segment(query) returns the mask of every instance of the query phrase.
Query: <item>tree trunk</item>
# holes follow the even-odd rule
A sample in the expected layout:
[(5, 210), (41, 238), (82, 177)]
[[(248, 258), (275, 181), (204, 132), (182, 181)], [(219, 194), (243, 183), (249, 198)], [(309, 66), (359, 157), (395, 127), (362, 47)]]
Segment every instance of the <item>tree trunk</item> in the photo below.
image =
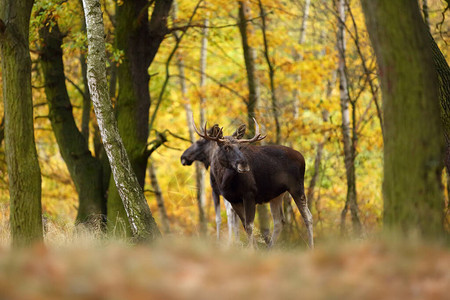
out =
[(10, 204), (10, 221), (12, 241), (13, 246), (25, 246), (35, 242), (43, 241), (41, 201), (41, 177), (34, 137), (32, 96), (31, 91), (31, 61), (29, 53), (29, 26), (31, 10), (34, 1), (30, 0), (18, 1), (0, 0), (0, 16), (5, 19), (0, 19), (0, 48), (3, 83), (3, 90), (5, 121), (5, 151), (9, 182)]
[[(432, 51), (432, 56), (434, 64), (438, 74), (439, 82), (439, 93), (441, 112), (441, 116), (446, 144), (446, 150), (444, 162), (445, 164), (447, 175), (447, 194), (450, 198), (450, 68), (445, 58), (429, 31), (428, 32), (428, 36), (431, 43)], [(448, 206), (444, 208), (448, 211), (449, 200), (446, 202)]]
[[(351, 101), (348, 88), (346, 69), (345, 53), (346, 49), (345, 34), (344, 24), (346, 15), (345, 12), (345, 4), (346, 0), (339, 0), (337, 8), (338, 12), (338, 29), (337, 38), (338, 60), (339, 85), (340, 91), (340, 101), (342, 121), (343, 146), (344, 152), (344, 159), (346, 172), (347, 188), (347, 195), (345, 205), (341, 215), (341, 232), (345, 231), (345, 225), (346, 215), (349, 208), (351, 212), (353, 228), (355, 233), (359, 235), (361, 228), (361, 224), (359, 219), (357, 201), (355, 167), (356, 147), (355, 116), (355, 104)], [(350, 103), (352, 106), (352, 112), (353, 126), (350, 125)]]
[(134, 172), (121, 138), (119, 132), (112, 105), (109, 97), (106, 76), (106, 56), (103, 19), (99, 0), (83, 0), (85, 13), (88, 38), (88, 74), (89, 88), (103, 143), (105, 149), (110, 163), (112, 174), (122, 201), (131, 229), (134, 238), (138, 241), (150, 241), (155, 239), (161, 235), (149, 208), (143, 193), (142, 188)]
[[(90, 119), (91, 103), (89, 95), (88, 83), (87, 78), (87, 71), (86, 58), (84, 53), (81, 53), (79, 58), (81, 69), (81, 73), (83, 81), (83, 101), (82, 114), (81, 129), (81, 133), (84, 137), (88, 145), (89, 143), (89, 125)], [(82, 15), (82, 20), (81, 29), (83, 33), (86, 33), (86, 29), (84, 13)], [(82, 0), (78, 0), (82, 8), (83, 6)]]
[[(187, 125), (190, 139), (191, 143), (195, 143), (196, 139), (193, 127), (192, 120), (193, 113), (190, 101), (188, 97), (188, 90), (186, 82), (184, 61), (184, 57), (181, 52), (177, 52), (177, 65), (179, 73), (179, 80), (181, 93), (184, 106), (186, 114)], [(201, 162), (194, 162), (195, 168), (195, 175), (197, 191), (197, 204), (199, 215), (199, 223), (200, 233), (203, 237), (206, 233), (207, 229), (207, 223), (205, 211), (205, 206), (206, 200), (205, 189), (204, 170), (203, 166)], [(172, 17), (174, 20), (177, 19), (177, 3), (178, 2), (174, 1), (172, 12)], [(174, 34), (176, 39), (179, 39), (179, 35), (175, 32)]]
[(42, 44), (40, 53), (41, 63), (45, 84), (45, 91), (48, 103), (49, 111), (49, 118), (62, 156), (67, 166), (73, 180), (79, 196), (79, 204), (76, 223), (88, 223), (96, 228), (102, 219), (101, 216), (105, 214), (104, 207), (105, 199), (103, 194), (101, 165), (99, 161), (92, 156), (89, 150), (87, 141), (84, 135), (78, 129), (75, 122), (72, 111), (72, 106), (66, 89), (63, 60), (62, 43), (63, 35), (60, 31), (56, 19), (46, 21), (39, 31), (40, 38), (42, 39)]
[[(314, 190), (318, 179), (320, 174), (320, 167), (322, 159), (323, 148), (328, 139), (329, 133), (324, 133), (322, 141), (317, 144), (316, 149), (316, 154), (314, 164), (314, 171), (309, 184), (307, 193), (308, 207), (312, 211), (312, 205), (315, 201), (314, 194)], [(326, 91), (325, 99), (329, 100), (336, 82), (337, 70), (332, 71), (331, 80), (328, 80)], [(324, 123), (329, 122), (329, 114), (328, 110), (324, 109), (322, 111), (322, 119)]]
[[(116, 103), (116, 110), (118, 126), (133, 169), (136, 174), (139, 183), (142, 188), (144, 187), (148, 156), (146, 149), (149, 130), (149, 114), (150, 102), (148, 69), (167, 31), (167, 18), (172, 1), (168, 0), (156, 0), (150, 22), (148, 16), (149, 1), (145, 0), (126, 0), (116, 7), (116, 45), (118, 49), (123, 50), (124, 56), (117, 73), (119, 88), (118, 97)], [(126, 215), (113, 179), (111, 179), (108, 191), (108, 231), (117, 231), (116, 224), (125, 224), (128, 233), (130, 229), (126, 221)]]
[(414, 1), (400, 0), (396, 1), (384, 0), (363, 0), (362, 3), (370, 39), (374, 48), (378, 63), (383, 99), (385, 133), (384, 146), (384, 181), (383, 185), (384, 205), (384, 223), (386, 228), (396, 231), (400, 230), (406, 233), (420, 232), (424, 237), (433, 237), (442, 234), (442, 210), (443, 196), (440, 179), (443, 151), (443, 142), (441, 125), (439, 117), (439, 84), (436, 70), (433, 65), (430, 41), (427, 37), (426, 29), (421, 18), (418, 3)]
[[(201, 90), (200, 98), (200, 103), (199, 107), (200, 113), (200, 123), (205, 125), (206, 121), (206, 93), (205, 89), (206, 81), (207, 50), (208, 42), (208, 33), (209, 19), (205, 17), (204, 22), (204, 27), (202, 30), (202, 36), (200, 54), (200, 92)], [(207, 223), (206, 213), (204, 212), (204, 208), (206, 204), (206, 184), (205, 175), (206, 171), (203, 166), (200, 162), (196, 162), (195, 169), (196, 167), (196, 180), (198, 192), (197, 193), (197, 201), (198, 205), (202, 207), (205, 221), (205, 232)]]
[[(303, 45), (305, 43), (306, 39), (306, 35), (307, 21), (309, 17), (310, 0), (305, 0), (304, 6), (303, 9), (303, 16), (300, 29), (299, 45)], [(294, 89), (293, 94), (293, 113), (294, 119), (298, 118), (300, 113), (299, 110), (300, 104), (299, 93), (299, 89), (298, 87)], [(294, 50), (294, 62), (298, 63), (300, 61), (303, 59), (301, 55)], [(298, 81), (297, 86), (301, 85), (300, 84), (301, 78), (301, 74), (299, 73), (295, 76), (297, 83)]]
[(275, 83), (275, 69), (270, 59), (269, 50), (266, 32), (267, 27), (266, 22), (265, 11), (263, 6), (261, 0), (259, 0), (260, 15), (262, 20), (262, 27), (264, 50), (264, 54), (269, 71), (269, 77), (271, 96), (272, 114), (274, 119), (276, 131), (275, 143), (280, 145), (281, 141), (281, 129), (279, 121), (279, 109), (278, 100), (276, 96)]
[(156, 173), (156, 169), (153, 162), (150, 162), (149, 167), (149, 175), (151, 184), (154, 192), (158, 207), (161, 216), (161, 220), (163, 231), (165, 234), (170, 233), (170, 224), (166, 209), (164, 200), (161, 189), (158, 182)]
[[(249, 92), (249, 96), (246, 103), (247, 107), (247, 113), (249, 134), (254, 134), (255, 130), (253, 119), (255, 116), (255, 109), (260, 97), (259, 86), (259, 82), (255, 73), (255, 61), (256, 55), (254, 49), (249, 45), (248, 30), (248, 25), (246, 15), (247, 6), (245, 1), (239, 1), (239, 28), (241, 36), (243, 49), (244, 58), (247, 74), (247, 80)], [(270, 225), (269, 224), (269, 214), (267, 205), (257, 205), (258, 219), (262, 236), (266, 242), (269, 240)]]

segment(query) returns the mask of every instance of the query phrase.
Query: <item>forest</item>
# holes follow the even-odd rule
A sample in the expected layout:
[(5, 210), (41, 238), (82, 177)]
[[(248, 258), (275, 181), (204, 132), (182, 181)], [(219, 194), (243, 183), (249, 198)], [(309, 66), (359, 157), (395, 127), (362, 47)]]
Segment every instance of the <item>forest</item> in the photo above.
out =
[(450, 0), (294, 0), (290, 1), (250, 0), (227, 1), (219, 0), (0, 0), (0, 257), (0, 299), (206, 299), (215, 298), (358, 299), (445, 299), (450, 281), (450, 217), (449, 208), (450, 186)]

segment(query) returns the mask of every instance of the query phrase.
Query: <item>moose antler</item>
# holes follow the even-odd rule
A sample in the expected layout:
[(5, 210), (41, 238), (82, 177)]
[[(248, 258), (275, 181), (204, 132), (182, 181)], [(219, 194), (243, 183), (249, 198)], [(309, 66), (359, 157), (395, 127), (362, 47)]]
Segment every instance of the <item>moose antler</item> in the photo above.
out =
[(191, 114), (192, 122), (194, 129), (199, 136), (205, 139), (218, 142), (224, 142), (225, 140), (219, 137), (223, 136), (223, 127), (221, 128), (215, 137), (209, 136), (207, 132), (207, 124), (206, 122), (203, 129), (203, 133), (200, 133), (195, 124), (195, 122), (192, 115)]
[(262, 140), (265, 138), (266, 138), (267, 135), (262, 136), (259, 131), (259, 125), (256, 120), (257, 119), (253, 118), (255, 125), (255, 134), (253, 138), (249, 139), (240, 139), (236, 142), (241, 143), (251, 143)]

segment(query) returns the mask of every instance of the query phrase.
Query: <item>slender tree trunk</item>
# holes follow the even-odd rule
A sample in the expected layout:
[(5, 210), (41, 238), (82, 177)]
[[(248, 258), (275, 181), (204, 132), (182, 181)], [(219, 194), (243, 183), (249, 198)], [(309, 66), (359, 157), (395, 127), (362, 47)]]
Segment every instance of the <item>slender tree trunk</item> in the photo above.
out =
[(51, 19), (46, 21), (39, 31), (39, 35), (42, 40), (42, 44), (40, 53), (41, 63), (45, 84), (45, 91), (48, 103), (49, 111), (49, 118), (62, 156), (67, 166), (73, 180), (79, 196), (79, 204), (76, 223), (88, 223), (98, 228), (99, 222), (104, 218), (100, 217), (106, 213), (103, 209), (105, 200), (103, 195), (101, 163), (92, 156), (89, 150), (87, 141), (83, 133), (78, 130), (73, 116), (71, 103), (66, 89), (63, 60), (62, 41), (64, 35), (60, 32), (57, 20)]
[[(316, 154), (314, 164), (314, 170), (308, 188), (307, 194), (308, 206), (311, 211), (312, 205), (315, 201), (314, 192), (316, 184), (320, 174), (320, 167), (322, 159), (323, 149), (329, 135), (326, 133), (324, 133), (322, 141), (317, 144), (316, 149)], [(326, 91), (325, 99), (330, 99), (332, 92), (336, 82), (337, 74), (337, 70), (332, 71), (331, 80), (328, 80)], [(322, 120), (324, 123), (328, 122), (329, 114), (328, 110), (324, 109), (322, 111)]]
[(208, 33), (209, 19), (205, 17), (204, 22), (204, 27), (202, 30), (201, 53), (200, 51), (200, 123), (205, 125), (206, 119), (206, 78), (207, 80), (206, 73), (207, 57), (208, 37)]
[[(255, 73), (255, 61), (256, 55), (254, 49), (249, 45), (248, 24), (246, 16), (246, 9), (247, 11), (246, 0), (242, 1), (239, 1), (239, 28), (241, 36), (243, 49), (244, 58), (247, 74), (247, 80), (249, 92), (248, 102), (246, 102), (247, 108), (249, 134), (253, 134), (255, 130), (253, 119), (255, 116), (255, 110), (260, 98), (259, 83)], [(258, 219), (261, 232), (263, 237), (266, 242), (270, 240), (269, 235), (270, 230), (269, 219), (269, 214), (267, 205), (257, 205)]]
[(309, 15), (309, 11), (311, 0), (305, 0), (303, 12), (303, 16), (301, 25), (300, 30), (300, 34), (299, 43), (300, 45), (304, 44), (304, 43), (306, 39), (306, 26), (308, 19)]
[[(306, 39), (306, 35), (307, 23), (309, 16), (310, 0), (305, 0), (304, 6), (303, 9), (303, 16), (300, 29), (299, 45), (303, 45), (305, 43)], [(294, 89), (293, 94), (293, 114), (295, 120), (299, 117), (300, 98), (299, 97), (299, 89), (298, 87)], [(294, 61), (297, 63), (303, 59), (302, 55), (293, 50), (294, 52)], [(297, 86), (301, 85), (300, 84), (301, 79), (301, 75), (300, 73), (296, 75), (295, 76), (297, 82)]]
[(104, 28), (102, 16), (101, 7), (99, 0), (83, 0), (86, 20), (86, 24), (88, 36), (88, 77), (90, 93), (101, 134), (102, 139), (111, 167), (111, 171), (126, 212), (133, 236), (138, 241), (150, 241), (155, 239), (160, 236), (160, 232), (148, 206), (141, 186), (134, 172), (121, 138), (119, 132), (113, 108), (109, 97), (106, 76), (106, 54), (104, 34)]
[(443, 195), (440, 180), (443, 151), (442, 129), (439, 117), (439, 84), (436, 70), (433, 64), (433, 58), (430, 41), (421, 17), (417, 1), (363, 0), (362, 3), (370, 39), (374, 48), (378, 63), (383, 99), (385, 133), (384, 146), (384, 181), (383, 185), (384, 205), (384, 226), (392, 231), (401, 230), (407, 234), (417, 232), (426, 237), (436, 237), (443, 233), (442, 212)]
[(10, 206), (10, 221), (12, 241), (13, 246), (24, 246), (43, 240), (41, 204), (41, 177), (34, 137), (32, 96), (31, 91), (31, 61), (29, 53), (29, 26), (31, 11), (34, 1), (30, 0), (18, 1), (0, 0), (0, 28), (0, 48), (3, 85), (3, 90), (5, 121), (5, 151), (9, 182)]
[[(199, 107), (200, 113), (200, 120), (201, 124), (206, 124), (206, 73), (207, 57), (208, 37), (208, 33), (209, 19), (205, 17), (204, 22), (204, 27), (202, 30), (202, 36), (200, 54), (200, 88), (201, 92), (200, 97), (200, 103)], [(201, 207), (205, 208), (206, 202), (206, 184), (205, 175), (206, 171), (200, 162), (196, 162), (196, 179), (198, 192), (197, 195), (197, 201)], [(205, 229), (207, 224), (206, 216), (205, 212), (202, 213), (205, 214)]]
[(269, 54), (269, 49), (266, 32), (267, 27), (266, 22), (265, 11), (263, 6), (261, 0), (257, 1), (259, 2), (260, 13), (262, 21), (262, 27), (264, 50), (264, 54), (269, 71), (269, 76), (271, 96), (272, 114), (274, 119), (276, 131), (275, 143), (280, 145), (281, 141), (281, 128), (279, 120), (279, 104), (278, 100), (276, 96), (275, 81), (275, 69), (271, 61)]
[[(199, 215), (199, 223), (200, 233), (203, 237), (206, 233), (207, 229), (207, 223), (205, 211), (205, 207), (206, 199), (205, 190), (204, 169), (202, 163), (197, 161), (194, 163), (195, 167), (195, 173), (197, 192), (197, 204)], [(177, 65), (179, 73), (179, 82), (185, 110), (188, 130), (191, 143), (195, 143), (196, 139), (193, 127), (191, 116), (193, 116), (193, 113), (190, 101), (188, 97), (188, 90), (186, 82), (184, 61), (184, 57), (182, 53), (178, 51), (177, 56)], [(176, 0), (174, 2), (172, 12), (172, 18), (177, 19), (178, 8)], [(175, 32), (174, 34), (176, 39), (179, 39), (179, 35)], [(201, 124), (205, 124), (202, 121)]]
[(158, 207), (161, 217), (161, 222), (164, 234), (165, 233), (170, 233), (170, 223), (165, 206), (165, 202), (162, 193), (161, 189), (158, 182), (156, 173), (156, 169), (153, 162), (150, 162), (149, 167), (149, 175), (151, 184), (154, 192)]
[[(357, 203), (356, 181), (355, 166), (356, 149), (355, 112), (355, 104), (350, 98), (347, 79), (345, 55), (346, 48), (344, 23), (346, 15), (345, 10), (345, 0), (339, 0), (337, 4), (338, 16), (338, 29), (337, 38), (338, 60), (339, 85), (340, 91), (340, 99), (342, 122), (343, 145), (344, 151), (344, 159), (346, 171), (347, 187), (347, 195), (345, 205), (341, 215), (341, 232), (345, 231), (345, 222), (348, 209), (350, 209), (352, 218), (353, 229), (356, 234), (359, 234), (361, 229), (361, 224), (359, 219)], [(350, 105), (352, 106), (352, 112), (353, 126), (351, 126)]]
[[(115, 108), (117, 116), (118, 127), (134, 171), (142, 188), (145, 182), (145, 175), (147, 167), (148, 153), (146, 149), (149, 130), (149, 114), (150, 102), (148, 69), (161, 43), (167, 32), (167, 18), (172, 2), (171, 0), (156, 0), (150, 22), (148, 16), (148, 7), (152, 2), (145, 0), (126, 0), (116, 7), (116, 47), (124, 52), (123, 60), (118, 69), (118, 80), (119, 90)], [(108, 230), (117, 232), (117, 224), (125, 224), (128, 234), (130, 229), (126, 221), (126, 214), (121, 200), (113, 179), (109, 182), (108, 197)]]

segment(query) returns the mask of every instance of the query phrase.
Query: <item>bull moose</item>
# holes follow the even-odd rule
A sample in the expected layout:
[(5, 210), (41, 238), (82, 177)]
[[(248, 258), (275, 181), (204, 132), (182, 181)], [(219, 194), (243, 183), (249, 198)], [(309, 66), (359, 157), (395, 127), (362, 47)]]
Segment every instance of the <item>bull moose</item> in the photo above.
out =
[[(212, 141), (201, 138), (193, 143), (190, 147), (185, 150), (181, 156), (181, 162), (183, 166), (191, 165), (194, 161), (198, 161), (202, 163), (207, 170), (211, 164), (212, 156), (216, 143)], [(237, 237), (239, 229), (238, 226), (238, 217), (232, 208), (230, 203), (224, 200), (227, 214), (228, 232), (228, 238), (231, 243), (233, 237)], [(217, 240), (220, 238), (221, 215), (220, 206), (220, 194), (216, 191), (212, 190), (212, 194), (214, 203)], [(233, 133), (232, 137), (238, 139), (243, 138), (247, 126), (243, 124)], [(208, 135), (213, 135), (218, 132), (219, 128), (218, 124), (214, 124), (208, 131)]]
[(216, 146), (211, 151), (211, 185), (214, 192), (221, 195), (229, 201), (240, 219), (248, 236), (250, 245), (254, 245), (253, 226), (255, 216), (256, 204), (270, 203), (274, 224), (274, 228), (270, 245), (275, 244), (282, 229), (284, 221), (282, 209), (282, 196), (286, 191), (291, 194), (301, 214), (307, 229), (309, 247), (313, 249), (313, 230), (312, 215), (308, 208), (304, 188), (305, 161), (301, 153), (288, 147), (277, 145), (256, 146), (251, 144), (266, 138), (259, 133), (259, 126), (255, 119), (255, 136), (250, 139), (238, 139), (232, 136), (223, 136), (223, 128), (208, 133), (205, 125), (201, 133), (194, 124), (194, 128), (198, 135), (206, 140), (215, 142)]

